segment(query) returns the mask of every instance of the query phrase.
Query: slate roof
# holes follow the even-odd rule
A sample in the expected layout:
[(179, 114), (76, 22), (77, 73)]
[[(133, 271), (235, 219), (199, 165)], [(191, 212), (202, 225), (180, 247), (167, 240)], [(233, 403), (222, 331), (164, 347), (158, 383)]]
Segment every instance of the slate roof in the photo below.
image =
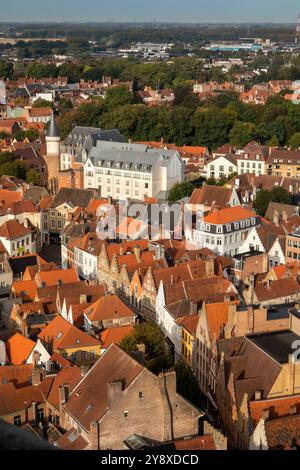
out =
[(87, 207), (92, 199), (94, 199), (97, 193), (93, 190), (81, 189), (61, 188), (55, 196), (50, 204), (50, 208), (55, 208), (59, 206), (64, 203), (70, 204), (74, 207), (78, 206), (83, 207)]

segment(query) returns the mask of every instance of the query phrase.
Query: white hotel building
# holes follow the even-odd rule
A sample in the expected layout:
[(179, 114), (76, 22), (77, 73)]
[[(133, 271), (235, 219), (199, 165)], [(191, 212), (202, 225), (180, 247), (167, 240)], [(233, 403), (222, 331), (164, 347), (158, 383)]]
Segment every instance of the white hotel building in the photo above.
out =
[(238, 254), (240, 248), (244, 242), (248, 234), (253, 227), (257, 227), (261, 225), (261, 218), (254, 213), (240, 206), (236, 206), (216, 211), (204, 217), (203, 221), (195, 229), (193, 233), (193, 241), (200, 248), (206, 247), (219, 255), (232, 256)]
[(85, 150), (82, 153), (82, 160), (84, 163), (84, 189), (101, 189), (101, 196), (125, 200), (125, 199), (142, 200), (146, 197), (157, 197), (161, 199), (166, 199), (168, 191), (172, 188), (174, 184), (183, 182), (185, 171), (184, 163), (177, 151), (161, 149), (150, 149), (147, 145), (115, 142), (98, 141), (88, 154)]

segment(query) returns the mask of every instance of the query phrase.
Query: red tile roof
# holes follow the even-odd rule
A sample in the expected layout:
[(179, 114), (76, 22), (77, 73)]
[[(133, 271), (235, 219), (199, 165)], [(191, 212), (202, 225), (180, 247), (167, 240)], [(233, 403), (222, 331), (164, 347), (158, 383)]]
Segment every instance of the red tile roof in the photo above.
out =
[(83, 379), (74, 390), (70, 398), (65, 406), (66, 411), (73, 417), (89, 432), (91, 421), (99, 421), (109, 408), (107, 389), (109, 383), (119, 380), (123, 381), (123, 390), (126, 390), (131, 383), (136, 379), (143, 370), (143, 366), (136, 361), (115, 345), (111, 345), (83, 378)]
[(0, 237), (2, 237), (11, 240), (26, 236), (32, 233), (32, 229), (28, 228), (21, 224), (15, 219), (5, 222), (0, 228)]
[(199, 436), (192, 438), (179, 440), (174, 443), (176, 451), (177, 450), (183, 451), (208, 450), (216, 450), (216, 446), (212, 435), (202, 435), (204, 436)]
[(129, 335), (134, 331), (134, 327), (132, 326), (120, 326), (122, 327), (117, 327), (109, 328), (105, 330), (100, 334), (99, 338), (102, 344), (102, 349), (106, 349), (112, 344), (120, 344), (120, 343), (123, 339), (125, 337)]
[(9, 382), (13, 382), (16, 387), (19, 387), (29, 385), (31, 382), (33, 364), (27, 364), (26, 365), (12, 366), (0, 366), (0, 384), (8, 383)]
[(42, 271), (38, 272), (35, 277), (35, 280), (38, 286), (54, 286), (58, 284), (58, 283), (63, 284), (68, 284), (79, 281), (77, 272), (73, 269), (58, 269), (60, 270)]
[(50, 391), (47, 397), (47, 401), (56, 408), (59, 409), (59, 387), (62, 385), (68, 385), (70, 392), (72, 391), (81, 379), (81, 369), (74, 365), (66, 365), (56, 376), (53, 381)]
[(57, 349), (60, 350), (91, 346), (96, 346), (100, 345), (100, 342), (88, 334), (80, 330), (69, 322), (59, 315), (58, 315), (39, 333), (38, 337), (47, 344), (50, 341), (53, 346), (53, 349)]
[(91, 322), (97, 321), (95, 322), (106, 320), (133, 317), (134, 315), (132, 311), (128, 306), (123, 303), (117, 295), (108, 295), (101, 297), (94, 303), (85, 310), (85, 314)]
[(12, 286), (12, 290), (15, 295), (18, 298), (22, 298), (24, 302), (25, 301), (34, 301), (35, 298), (37, 293), (37, 286), (35, 281), (31, 280), (26, 280), (28, 281), (18, 281), (14, 282)]
[(222, 328), (226, 325), (228, 321), (229, 303), (219, 303), (209, 304), (209, 303), (205, 305), (206, 315), (209, 329), (210, 339), (214, 336), (219, 340), (220, 333)]
[(231, 223), (237, 221), (254, 217), (256, 217), (256, 214), (240, 206), (226, 208), (221, 210), (217, 210), (204, 218), (204, 222), (213, 224), (218, 225), (222, 225), (227, 223)]
[(15, 333), (14, 335), (10, 337), (6, 343), (6, 348), (7, 352), (10, 362), (14, 365), (20, 365), (26, 362), (33, 350), (36, 344), (35, 342), (25, 337), (19, 333)]

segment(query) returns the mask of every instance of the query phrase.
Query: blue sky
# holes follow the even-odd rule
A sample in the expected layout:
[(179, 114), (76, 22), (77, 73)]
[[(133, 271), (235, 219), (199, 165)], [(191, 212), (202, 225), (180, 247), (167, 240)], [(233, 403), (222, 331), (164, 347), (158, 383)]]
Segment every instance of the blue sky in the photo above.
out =
[(300, 14), (300, 0), (113, 0), (109, 1), (99, 0), (0, 0), (0, 21), (107, 21), (113, 19), (117, 21), (151, 21), (155, 20), (160, 21), (205, 22), (246, 22), (250, 21), (263, 22), (295, 22), (298, 14)]

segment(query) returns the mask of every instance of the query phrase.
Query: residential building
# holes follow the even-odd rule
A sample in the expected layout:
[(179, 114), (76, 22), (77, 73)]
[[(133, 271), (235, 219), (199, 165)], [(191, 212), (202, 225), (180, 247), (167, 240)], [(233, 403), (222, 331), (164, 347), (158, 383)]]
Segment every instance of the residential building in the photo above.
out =
[[(83, 439), (82, 448), (93, 450), (119, 450), (126, 449), (125, 440), (133, 434), (162, 442), (168, 441), (198, 434), (198, 420), (202, 413), (179, 395), (176, 391), (176, 372), (163, 373), (158, 376), (155, 375), (116, 346), (112, 344), (73, 390), (72, 394), (68, 394), (66, 388), (60, 387), (60, 426), (67, 431), (67, 436), (71, 434), (76, 439)], [(68, 440), (63, 436), (56, 445), (63, 448)]]
[(18, 256), (27, 253), (36, 253), (36, 231), (32, 228), (27, 227), (21, 224), (15, 219), (8, 221), (1, 225), (0, 230), (0, 240), (10, 257), (11, 256)]
[(99, 358), (101, 354), (101, 343), (95, 338), (82, 331), (67, 321), (62, 316), (58, 315), (39, 333), (38, 337), (49, 353), (57, 352), (67, 359), (70, 359), (73, 363), (81, 365), (90, 365), (96, 362), (97, 358)]
[(227, 154), (225, 155), (217, 155), (213, 158), (209, 160), (205, 163), (203, 175), (207, 178), (213, 178), (217, 180), (223, 178), (227, 178), (233, 174), (238, 172), (237, 155), (235, 154)]
[(84, 312), (84, 324), (85, 330), (89, 333), (94, 330), (101, 330), (114, 327), (131, 326), (135, 324), (136, 316), (130, 308), (120, 300), (118, 296), (114, 295), (106, 295), (101, 297), (88, 307)]
[(252, 227), (259, 227), (261, 224), (261, 218), (254, 213), (240, 206), (236, 206), (220, 210), (216, 210), (210, 214), (205, 216), (194, 230), (192, 236), (193, 243), (195, 243), (201, 248), (205, 247), (220, 255), (226, 255), (233, 256), (237, 254)]

